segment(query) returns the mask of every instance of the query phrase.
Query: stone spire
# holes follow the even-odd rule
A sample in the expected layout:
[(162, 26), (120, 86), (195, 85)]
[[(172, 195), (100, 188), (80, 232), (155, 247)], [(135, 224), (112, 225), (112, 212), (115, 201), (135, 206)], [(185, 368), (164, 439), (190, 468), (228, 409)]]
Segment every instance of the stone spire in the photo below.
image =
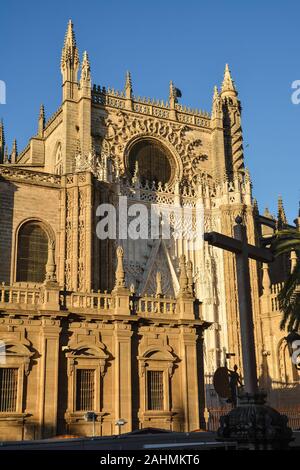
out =
[(17, 150), (17, 143), (16, 139), (14, 139), (13, 144), (11, 156), (11, 163), (14, 164), (17, 162), (18, 151)]
[(221, 95), (224, 96), (237, 96), (237, 93), (233, 79), (232, 79), (230, 70), (228, 64), (226, 64), (225, 68), (223, 81), (221, 89)]
[(125, 103), (126, 109), (131, 110), (133, 109), (133, 102), (132, 104), (133, 97), (132, 82), (131, 75), (129, 71), (126, 72), (125, 87), (125, 96), (126, 100)]
[(61, 61), (61, 70), (63, 81), (63, 99), (73, 98), (75, 90), (74, 84), (77, 84), (77, 78), (79, 66), (79, 57), (75, 36), (73, 29), (73, 25), (71, 20), (69, 20), (67, 31), (65, 37), (64, 46), (62, 50)]
[(244, 165), (243, 136), (241, 122), (241, 105), (238, 96), (228, 65), (226, 64), (223, 81), (221, 89), (222, 108), (223, 114), (224, 137), (225, 151), (226, 167), (229, 175), (243, 171)]
[(3, 120), (1, 120), (0, 123), (0, 163), (1, 165), (4, 161), (5, 145), (5, 140), (4, 129)]
[(38, 124), (38, 134), (40, 137), (44, 137), (43, 136), (45, 125), (45, 115), (44, 106), (45, 105), (41, 104), (40, 108)]
[(277, 221), (276, 226), (277, 224), (277, 229), (280, 230), (286, 225), (287, 225), (287, 220), (285, 212), (283, 205), (283, 201), (281, 196), (279, 196), (278, 201), (278, 208)]

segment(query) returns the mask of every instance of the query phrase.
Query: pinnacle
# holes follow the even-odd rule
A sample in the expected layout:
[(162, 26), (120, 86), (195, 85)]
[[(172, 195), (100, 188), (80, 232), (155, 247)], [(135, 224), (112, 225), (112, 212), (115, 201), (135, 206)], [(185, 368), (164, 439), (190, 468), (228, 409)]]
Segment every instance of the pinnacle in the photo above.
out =
[(286, 224), (287, 222), (287, 220), (283, 204), (282, 196), (279, 196), (278, 199), (278, 220), (279, 224)]
[(71, 19), (69, 19), (69, 20), (66, 33), (65, 40), (65, 45), (68, 43), (75, 47), (76, 47), (76, 41), (75, 34), (73, 28), (73, 24)]
[(229, 64), (228, 66), (227, 62), (225, 66), (224, 77), (221, 89), (222, 93), (227, 92), (234, 92), (236, 95), (236, 90), (233, 79), (232, 80), (231, 73), (229, 68)]
[(127, 71), (126, 74), (126, 87), (129, 86), (131, 87), (132, 85), (131, 75), (129, 71)]
[(62, 52), (61, 61), (61, 66), (64, 67), (64, 65), (69, 64), (76, 65), (79, 63), (79, 59), (78, 52), (76, 45), (76, 41), (75, 34), (73, 28), (73, 24), (71, 20), (69, 20), (66, 33), (65, 36), (64, 44)]
[(1, 142), (4, 148), (5, 139), (4, 132), (4, 126), (3, 119), (1, 119), (0, 122), (0, 144)]
[(214, 88), (213, 97), (213, 101), (219, 97), (219, 93), (218, 88), (215, 84)]
[(131, 75), (129, 71), (126, 72), (125, 87), (125, 92), (127, 100), (132, 98), (132, 82)]

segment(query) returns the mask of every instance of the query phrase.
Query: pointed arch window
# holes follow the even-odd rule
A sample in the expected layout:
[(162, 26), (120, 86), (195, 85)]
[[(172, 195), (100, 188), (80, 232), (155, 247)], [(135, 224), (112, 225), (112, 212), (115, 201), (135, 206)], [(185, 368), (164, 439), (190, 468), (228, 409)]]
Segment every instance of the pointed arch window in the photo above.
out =
[(55, 174), (60, 175), (64, 174), (63, 173), (63, 169), (62, 154), (62, 150), (60, 142), (57, 146), (56, 152), (55, 155)]
[(48, 259), (48, 237), (46, 233), (39, 222), (28, 222), (21, 227), (18, 234), (17, 255), (17, 259), (16, 282), (27, 282), (42, 283), (45, 279), (47, 259)]

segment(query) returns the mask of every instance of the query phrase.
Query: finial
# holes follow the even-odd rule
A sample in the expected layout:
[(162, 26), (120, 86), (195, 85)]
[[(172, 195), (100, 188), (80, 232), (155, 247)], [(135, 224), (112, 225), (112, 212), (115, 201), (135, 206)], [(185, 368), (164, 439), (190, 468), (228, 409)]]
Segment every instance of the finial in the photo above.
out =
[(278, 207), (277, 224), (277, 229), (279, 230), (283, 228), (284, 228), (285, 225), (287, 225), (287, 220), (283, 204), (283, 201), (281, 196), (279, 196), (278, 199)]
[(85, 84), (86, 85), (90, 88), (91, 84), (91, 80), (90, 65), (89, 59), (87, 51), (84, 51), (83, 56), (81, 67), (81, 71), (80, 84), (82, 88)]
[(48, 257), (46, 267), (45, 283), (56, 283), (56, 268), (54, 251), (55, 247), (55, 243), (51, 240), (48, 245)]
[(214, 86), (213, 98), (212, 111), (212, 119), (214, 119), (218, 117), (221, 117), (220, 114), (222, 110), (221, 100), (217, 86)]
[(262, 272), (263, 270), (262, 277), (262, 282), (263, 292), (265, 295), (269, 293), (270, 293), (270, 285), (271, 285), (269, 273), (269, 267), (267, 263), (263, 263), (262, 266)]
[(161, 297), (162, 295), (162, 277), (161, 272), (157, 271), (156, 276), (156, 297)]
[(232, 79), (230, 70), (228, 64), (226, 64), (225, 68), (223, 81), (221, 89), (221, 94), (227, 96), (237, 96), (237, 93), (233, 79)]
[(188, 284), (188, 279), (186, 269), (186, 259), (185, 255), (181, 255), (179, 261), (180, 274), (179, 277), (179, 285), (180, 289), (179, 294), (181, 295), (185, 295), (189, 293)]
[(4, 159), (5, 147), (5, 139), (4, 128), (3, 119), (1, 119), (0, 124), (0, 163), (3, 163)]
[(117, 266), (115, 276), (115, 289), (121, 288), (125, 288), (125, 274), (123, 265), (124, 251), (122, 247), (118, 246), (116, 251), (117, 257)]
[(216, 85), (214, 86), (213, 101), (214, 101), (219, 98), (219, 94), (218, 87)]
[(135, 167), (133, 176), (132, 181), (134, 183), (138, 183), (140, 178), (139, 166), (138, 159), (135, 163)]
[(253, 201), (253, 209), (256, 214), (259, 214), (259, 210), (258, 203), (256, 198), (254, 198)]
[(13, 164), (17, 162), (18, 151), (17, 150), (17, 141), (18, 140), (14, 139), (13, 144), (11, 156), (11, 163)]
[(4, 152), (4, 156), (3, 163), (7, 164), (8, 162), (9, 164), (9, 156), (8, 151), (8, 147), (6, 144)]
[(298, 257), (296, 251), (294, 250), (292, 250), (290, 254), (290, 258), (291, 266), (290, 264), (291, 270), (291, 272), (292, 274), (296, 266), (298, 261)]
[(268, 207), (266, 207), (263, 214), (264, 216), (264, 217), (272, 219), (274, 219)]
[(173, 82), (171, 79), (169, 87), (169, 98), (171, 104), (171, 101), (175, 102), (176, 98), (176, 96)]
[(45, 127), (45, 115), (44, 106), (45, 105), (41, 104), (39, 113), (38, 128), (38, 132), (39, 136), (43, 136), (43, 132)]
[(193, 264), (191, 260), (190, 260), (188, 261), (187, 262), (187, 271), (188, 285), (188, 289), (190, 294), (193, 294)]
[(242, 217), (239, 215), (235, 218), (235, 220), (236, 224), (241, 225), (243, 221)]
[(126, 72), (125, 87), (125, 97), (128, 99), (132, 99), (132, 82), (131, 75), (129, 71)]

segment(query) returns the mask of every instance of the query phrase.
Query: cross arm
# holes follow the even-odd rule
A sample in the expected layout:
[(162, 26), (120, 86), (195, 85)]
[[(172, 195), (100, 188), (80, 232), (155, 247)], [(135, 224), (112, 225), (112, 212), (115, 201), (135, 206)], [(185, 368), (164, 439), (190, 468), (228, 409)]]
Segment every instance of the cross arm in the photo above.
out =
[(229, 251), (237, 254), (242, 252), (242, 241), (227, 236), (217, 232), (206, 232), (208, 233), (204, 233), (204, 240), (207, 241), (210, 245)]
[(250, 258), (260, 262), (269, 263), (273, 261), (274, 257), (270, 250), (270, 249), (259, 247), (252, 245), (248, 245), (248, 255)]

